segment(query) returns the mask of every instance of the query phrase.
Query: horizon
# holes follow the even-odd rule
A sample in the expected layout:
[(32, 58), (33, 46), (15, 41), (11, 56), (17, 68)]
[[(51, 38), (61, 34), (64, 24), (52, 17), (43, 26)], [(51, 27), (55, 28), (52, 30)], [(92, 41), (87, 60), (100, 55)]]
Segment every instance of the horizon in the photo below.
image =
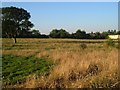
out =
[(101, 32), (111, 30), (118, 30), (118, 3), (116, 2), (58, 2), (60, 3), (56, 2), (3, 2), (2, 5), (2, 7), (8, 7), (12, 6), (25, 9), (25, 10), (29, 11), (31, 16), (30, 21), (34, 24), (34, 28), (31, 29), (36, 29), (40, 31), (41, 34), (48, 34), (54, 29), (64, 29), (70, 33), (74, 33), (75, 32), (79, 29), (86, 31), (87, 33), (92, 32)]

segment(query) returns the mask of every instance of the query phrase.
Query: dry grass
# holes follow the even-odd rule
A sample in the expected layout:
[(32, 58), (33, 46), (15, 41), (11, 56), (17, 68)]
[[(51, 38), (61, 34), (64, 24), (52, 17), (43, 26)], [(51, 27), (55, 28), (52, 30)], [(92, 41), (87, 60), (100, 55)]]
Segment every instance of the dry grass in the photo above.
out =
[[(109, 79), (111, 77), (107, 77), (108, 73), (113, 74), (117, 71), (118, 57), (118, 51), (117, 49), (107, 50), (108, 49), (104, 50), (100, 49), (101, 50), (94, 50), (94, 48), (92, 49), (87, 49), (83, 51), (84, 50), (78, 49), (77, 51), (65, 50), (57, 50), (45, 51), (38, 54), (37, 57), (43, 57), (48, 56), (46, 57), (53, 58), (51, 59), (55, 61), (53, 62), (59, 63), (53, 70), (51, 73), (47, 82), (49, 82), (49, 83), (56, 80), (60, 78), (64, 78), (63, 79), (62, 83), (63, 82), (65, 83), (66, 87), (73, 87), (71, 88), (81, 87), (83, 88), (87, 86), (86, 84), (91, 81), (91, 82), (98, 77), (98, 78), (97, 79), (101, 78), (106, 77)], [(89, 81), (85, 82), (88, 77), (90, 78)], [(103, 77), (99, 77), (99, 76), (103, 75)], [(53, 87), (55, 87), (54, 85), (53, 83)], [(104, 80), (103, 81), (104, 83)], [(69, 82), (66, 82), (67, 81)]]
[(34, 53), (38, 51), (36, 50), (30, 50), (32, 49), (28, 50), (29, 49), (25, 50), (2, 50), (2, 53), (5, 55), (10, 55), (23, 56), (30, 56), (34, 54)]
[[(109, 87), (108, 88), (114, 85), (118, 80), (118, 72), (117, 74), (118, 68), (118, 49), (113, 47), (112, 48), (106, 47), (104, 43), (99, 43), (94, 44), (90, 43), (86, 44), (87, 45), (87, 49), (83, 49), (80, 47), (80, 43), (65, 43), (66, 39), (63, 40), (59, 39), (18, 39), (18, 44), (20, 44), (19, 48), (22, 47), (23, 47), (21, 50), (17, 48), (11, 48), (8, 50), (5, 49), (3, 48), (3, 54), (9, 54), (21, 56), (28, 56), (33, 55), (38, 58), (44, 57), (48, 57), (51, 60), (56, 64), (52, 70), (51, 71), (49, 75), (45, 76), (34, 76), (29, 79), (24, 83), (18, 86), (21, 86), (19, 87), (33, 88), (37, 87), (50, 88), (84, 88), (88, 87), (87, 88), (93, 87), (91, 88)], [(14, 44), (10, 44), (10, 41), (6, 39), (4, 39), (3, 47), (4, 45), (6, 45), (5, 48), (8, 47), (10, 47)], [(26, 49), (25, 45), (27, 44), (29, 47), (29, 49)], [(73, 38), (71, 41), (74, 41)], [(69, 42), (70, 40), (70, 39), (68, 40)], [(78, 41), (80, 40), (75, 40)]]

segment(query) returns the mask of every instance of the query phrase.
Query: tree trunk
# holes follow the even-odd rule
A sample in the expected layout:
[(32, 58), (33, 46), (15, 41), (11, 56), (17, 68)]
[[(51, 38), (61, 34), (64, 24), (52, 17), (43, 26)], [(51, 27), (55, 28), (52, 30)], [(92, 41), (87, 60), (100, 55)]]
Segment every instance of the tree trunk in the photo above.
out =
[(11, 38), (13, 39), (14, 43), (17, 43), (16, 37)]
[(14, 43), (17, 43), (16, 36), (14, 39)]

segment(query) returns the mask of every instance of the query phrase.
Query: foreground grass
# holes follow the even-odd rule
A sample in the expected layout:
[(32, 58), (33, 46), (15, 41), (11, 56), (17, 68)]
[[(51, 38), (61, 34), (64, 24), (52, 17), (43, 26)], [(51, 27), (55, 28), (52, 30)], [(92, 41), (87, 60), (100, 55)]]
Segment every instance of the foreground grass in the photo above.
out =
[[(14, 73), (9, 73), (5, 75), (6, 77), (7, 78), (3, 78), (4, 82), (9, 88), (10, 86), (6, 84), (11, 84), (13, 83), (15, 84), (10, 87), (23, 87), (32, 88), (40, 87), (47, 88), (109, 88), (116, 87), (119, 85), (118, 76), (118, 48), (116, 48), (116, 46), (112, 47), (105, 44), (106, 40), (88, 40), (60, 39), (29, 39), (25, 38), (27, 39), (18, 39), (17, 38), (18, 42), (17, 44), (12, 43), (12, 39), (3, 39), (3, 62), (8, 62), (8, 68), (5, 64), (6, 69), (3, 69), (3, 72), (9, 71)], [(52, 66), (50, 62), (57, 64), (52, 68), (48, 68), (48, 66)], [(20, 73), (23, 79), (18, 79), (20, 78), (16, 76)], [(49, 74), (42, 74), (40, 73), (47, 72), (48, 72), (49, 70)], [(24, 76), (29, 77), (29, 79), (24, 79)], [(20, 81), (25, 81), (22, 83), (17, 83), (17, 81), (22, 82)], [(8, 81), (7, 77), (10, 77)], [(33, 75), (38, 75), (37, 77)], [(21, 65), (21, 69), (19, 65)], [(21, 72), (19, 72), (20, 68)], [(15, 82), (14, 80), (13, 78), (15, 78)], [(16, 67), (13, 69), (11, 68)], [(40, 64), (43, 63), (43, 65)], [(37, 66), (37, 71), (36, 69)]]
[(46, 59), (48, 58), (40, 58), (40, 59), (32, 57), (25, 57), (10, 55), (3, 55), (2, 60), (3, 58), (3, 73), (2, 71), (3, 75), (3, 85), (8, 85), (12, 84), (25, 82), (25, 81), (28, 77), (29, 75), (33, 74), (38, 75), (47, 74), (52, 66), (54, 64), (49, 60)]

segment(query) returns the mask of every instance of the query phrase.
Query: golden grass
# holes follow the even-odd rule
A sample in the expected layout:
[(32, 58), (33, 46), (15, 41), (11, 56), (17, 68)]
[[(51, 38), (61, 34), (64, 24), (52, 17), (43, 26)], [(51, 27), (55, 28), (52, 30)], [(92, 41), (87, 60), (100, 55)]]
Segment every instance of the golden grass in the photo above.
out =
[[(36, 76), (31, 77), (31, 79), (27, 80), (21, 87), (33, 88), (37, 87), (52, 88), (60, 87), (61, 88), (65, 87), (66, 88), (84, 88), (89, 87), (87, 88), (93, 87), (97, 87), (95, 88), (102, 87), (110, 87), (116, 83), (118, 79), (117, 77), (118, 77), (117, 71), (118, 69), (118, 49), (114, 47), (110, 48), (105, 46), (105, 43), (95, 44), (87, 44), (86, 43), (87, 47), (86, 49), (82, 49), (80, 46), (80, 43), (66, 43), (61, 41), (74, 41), (74, 39), (70, 40), (72, 39), (18, 39), (18, 43), (24, 47), (23, 49), (18, 51), (17, 48), (8, 50), (3, 49), (3, 55), (5, 54), (9, 54), (21, 56), (28, 56), (33, 55), (38, 58), (45, 57), (47, 57), (55, 63), (57, 63), (51, 71), (49, 75), (45, 76), (40, 76), (36, 77)], [(29, 49), (25, 49), (25, 44), (27, 44), (31, 47)], [(7, 45), (7, 42), (11, 43), (6, 39), (5, 40), (3, 45)], [(9, 47), (9, 43), (8, 46), (6, 47)]]
[(28, 49), (26, 50), (2, 50), (3, 55), (10, 55), (23, 56), (30, 56), (34, 54), (36, 51), (37, 53), (37, 50), (33, 50), (29, 49), (31, 50)]
[[(97, 66), (99, 70), (97, 73), (97, 76), (95, 75), (96, 76), (92, 75), (95, 77), (91, 77), (91, 81), (93, 81), (98, 76), (104, 75), (103, 77), (109, 73), (106, 72), (111, 72), (111, 74), (110, 75), (116, 72), (118, 67), (117, 65), (118, 63), (118, 51), (117, 49), (107, 50), (108, 49), (104, 50), (100, 49), (101, 50), (94, 50), (94, 47), (92, 51), (92, 49), (81, 50), (81, 49), (76, 51), (66, 50), (52, 50), (48, 52), (49, 51), (45, 51), (38, 54), (37, 57), (44, 57), (46, 56), (50, 58), (55, 62), (56, 62), (60, 63), (51, 71), (51, 75), (49, 77), (48, 82), (51, 82), (51, 80), (55, 80), (61, 77), (64, 78), (65, 81), (69, 81), (68, 78), (69, 80), (69, 76), (73, 70), (73, 72), (74, 72), (76, 76), (74, 77), (76, 78), (72, 85), (69, 85), (73, 87), (73, 88), (80, 87), (84, 88), (84, 86), (86, 87), (87, 85), (81, 85), (84, 84), (83, 82), (87, 83), (90, 81), (84, 82), (87, 80), (84, 80), (88, 78), (86, 74), (90, 74), (85, 72), (87, 71), (87, 70), (90, 64), (91, 66), (92, 64), (97, 65)], [(83, 81), (82, 83), (81, 81), (82, 79), (79, 79), (80, 77), (76, 75), (79, 75), (80, 72), (83, 78)], [(70, 82), (68, 82), (67, 84), (68, 86)], [(93, 69), (94, 71), (94, 68)], [(99, 75), (100, 74), (102, 75)]]

